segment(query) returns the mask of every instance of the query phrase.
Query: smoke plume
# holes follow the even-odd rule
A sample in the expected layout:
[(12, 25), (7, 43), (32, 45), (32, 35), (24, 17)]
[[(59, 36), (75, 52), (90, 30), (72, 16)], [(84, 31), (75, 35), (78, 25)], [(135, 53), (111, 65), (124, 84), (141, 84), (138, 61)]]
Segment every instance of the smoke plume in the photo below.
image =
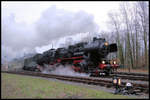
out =
[(98, 31), (98, 27), (97, 25), (94, 21), (94, 17), (91, 15), (83, 11), (76, 12), (72, 12), (66, 11), (63, 9), (57, 9), (56, 6), (53, 6), (47, 9), (47, 10), (43, 12), (40, 18), (36, 23), (36, 28), (37, 32), (38, 40), (40, 40), (39, 46), (40, 45), (45, 45), (49, 44), (51, 40), (53, 40), (70, 35), (75, 35), (75, 34), (83, 32), (83, 33), (88, 32), (94, 32)]
[(28, 26), (24, 23), (19, 23), (15, 21), (15, 16), (12, 14), (9, 16), (2, 17), (2, 44), (1, 48), (2, 46), (2, 52), (1, 50), (2, 56), (2, 61), (5, 60), (10, 60), (17, 57), (17, 58), (21, 56), (23, 56), (24, 53), (34, 52), (36, 51), (32, 48), (35, 47), (34, 42), (35, 42), (34, 39), (35, 35), (34, 37), (33, 27), (31, 25), (30, 27)]
[[(15, 15), (13, 14), (9, 16), (6, 16), (2, 15), (2, 59), (13, 59), (13, 58), (22, 56), (25, 53), (34, 53), (36, 52), (35, 48), (50, 44), (52, 40), (59, 40), (59, 38), (71, 35), (75, 35), (78, 33), (83, 33), (88, 32), (93, 33), (98, 31), (98, 26), (94, 21), (94, 16), (83, 11), (73, 12), (67, 11), (63, 9), (59, 9), (55, 6), (51, 6), (42, 13), (40, 18), (32, 25), (28, 25), (24, 22), (21, 23), (16, 21), (15, 19)], [(54, 43), (53, 43), (54, 45), (56, 44)]]

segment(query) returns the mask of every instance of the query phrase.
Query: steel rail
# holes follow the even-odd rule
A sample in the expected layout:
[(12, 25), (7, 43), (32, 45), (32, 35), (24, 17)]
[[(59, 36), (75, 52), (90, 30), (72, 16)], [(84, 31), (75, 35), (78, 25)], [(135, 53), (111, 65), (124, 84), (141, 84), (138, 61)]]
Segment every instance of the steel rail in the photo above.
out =
[(148, 74), (140, 73), (135, 73), (123, 72), (115, 72), (112, 74), (114, 74), (127, 75), (132, 75), (139, 76), (143, 76), (144, 78), (144, 76), (148, 77), (149, 75)]

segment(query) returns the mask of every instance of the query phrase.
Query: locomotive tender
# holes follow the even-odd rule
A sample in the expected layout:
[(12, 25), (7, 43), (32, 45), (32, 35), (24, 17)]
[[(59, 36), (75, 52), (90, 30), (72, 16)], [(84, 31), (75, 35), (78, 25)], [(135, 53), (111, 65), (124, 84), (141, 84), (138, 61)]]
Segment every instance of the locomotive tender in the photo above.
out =
[(104, 38), (98, 38), (94, 37), (92, 42), (86, 43), (88, 42), (81, 42), (74, 45), (71, 45), (66, 48), (51, 49), (47, 51), (46, 51), (42, 54), (36, 54), (35, 56), (28, 58), (24, 60), (24, 64), (23, 68), (24, 70), (37, 71), (42, 71), (44, 68), (45, 64), (50, 65), (54, 65), (49, 67), (54, 67), (54, 69), (59, 65), (69, 65), (75, 70), (73, 71), (80, 72), (89, 73), (92, 75), (97, 75), (104, 74), (108, 75), (116, 69), (117, 69), (118, 65), (115, 60), (111, 63), (111, 61), (107, 59), (106, 60), (107, 55), (112, 52), (117, 52), (117, 46), (115, 43), (111, 44), (108, 44)]

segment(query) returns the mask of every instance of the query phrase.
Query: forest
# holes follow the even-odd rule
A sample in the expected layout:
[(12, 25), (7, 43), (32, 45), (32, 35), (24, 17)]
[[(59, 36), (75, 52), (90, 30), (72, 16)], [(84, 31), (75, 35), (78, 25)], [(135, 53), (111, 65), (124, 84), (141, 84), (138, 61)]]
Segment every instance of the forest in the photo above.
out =
[(125, 2), (121, 3), (118, 11), (113, 11), (109, 12), (108, 17), (109, 15), (108, 29), (110, 26), (111, 31), (109, 32), (102, 31), (102, 36), (106, 38), (108, 42), (116, 42), (118, 46), (117, 58), (119, 59), (121, 65), (124, 66), (128, 66), (129, 72), (131, 68), (132, 69), (138, 69), (136, 68), (148, 69), (149, 67), (149, 25), (149, 3), (147, 2), (142, 1), (138, 2)]

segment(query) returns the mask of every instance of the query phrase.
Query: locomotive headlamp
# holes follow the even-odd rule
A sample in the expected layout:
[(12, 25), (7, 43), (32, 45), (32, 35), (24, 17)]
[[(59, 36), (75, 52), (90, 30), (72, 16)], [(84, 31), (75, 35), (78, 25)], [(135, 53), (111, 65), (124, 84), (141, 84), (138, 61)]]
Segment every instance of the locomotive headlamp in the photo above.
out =
[(105, 64), (105, 61), (102, 61), (102, 64)]
[(105, 42), (104, 45), (107, 46), (108, 46), (108, 42)]
[(114, 61), (114, 64), (116, 64), (116, 61)]

